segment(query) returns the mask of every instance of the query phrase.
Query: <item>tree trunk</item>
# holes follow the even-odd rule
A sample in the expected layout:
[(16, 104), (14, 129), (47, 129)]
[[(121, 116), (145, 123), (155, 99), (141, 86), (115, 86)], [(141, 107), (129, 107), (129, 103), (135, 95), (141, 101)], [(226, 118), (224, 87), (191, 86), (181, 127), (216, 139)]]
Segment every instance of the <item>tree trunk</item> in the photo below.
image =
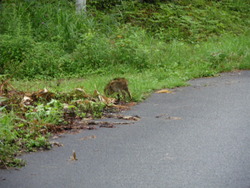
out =
[(82, 11), (86, 11), (86, 0), (76, 0), (76, 12), (79, 14), (83, 13), (82, 12)]

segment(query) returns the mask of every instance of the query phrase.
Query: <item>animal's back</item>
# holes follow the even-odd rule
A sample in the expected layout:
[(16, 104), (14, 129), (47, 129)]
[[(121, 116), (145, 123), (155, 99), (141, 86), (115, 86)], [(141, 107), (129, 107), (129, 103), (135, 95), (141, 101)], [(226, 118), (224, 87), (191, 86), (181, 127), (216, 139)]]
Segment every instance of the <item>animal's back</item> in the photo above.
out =
[(105, 94), (110, 95), (112, 95), (114, 93), (119, 93), (117, 94), (121, 93), (125, 98), (125, 94), (126, 92), (131, 99), (131, 95), (128, 89), (128, 83), (127, 79), (123, 78), (114, 78), (114, 79), (110, 81), (107, 85), (104, 90)]
[(128, 81), (124, 78), (117, 78), (113, 79), (110, 83), (111, 88), (114, 92), (118, 92), (124, 90), (128, 90)]

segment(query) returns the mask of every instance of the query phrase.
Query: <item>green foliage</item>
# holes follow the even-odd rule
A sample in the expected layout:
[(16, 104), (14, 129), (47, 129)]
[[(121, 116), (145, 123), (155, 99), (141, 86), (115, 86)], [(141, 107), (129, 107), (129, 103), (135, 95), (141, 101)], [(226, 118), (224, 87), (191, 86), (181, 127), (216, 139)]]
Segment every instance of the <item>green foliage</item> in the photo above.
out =
[(3, 74), (14, 73), (21, 68), (22, 64), (27, 57), (28, 52), (33, 48), (33, 41), (30, 37), (22, 36), (17, 37), (13, 37), (9, 35), (0, 35), (0, 74)]
[(3, 113), (4, 109), (4, 107), (3, 106), (0, 110), (0, 154), (1, 152), (0, 159), (0, 168), (5, 168), (9, 166), (21, 166), (24, 164), (22, 160), (14, 158), (17, 153), (18, 151), (18, 146), (15, 144), (14, 143), (17, 138), (17, 136), (14, 129), (15, 127), (15, 116), (13, 113), (5, 114)]
[(52, 42), (37, 42), (33, 41), (30, 37), (21, 36), (13, 37), (6, 35), (0, 35), (0, 39), (3, 43), (0, 43), (0, 62), (1, 66), (0, 73), (3, 74), (8, 74), (13, 75), (17, 78), (45, 78), (53, 77), (57, 76), (58, 77), (66, 71), (68, 71), (68, 62), (70, 62), (69, 58), (61, 56), (65, 53), (58, 43)]
[(35, 139), (32, 139), (28, 138), (27, 137), (25, 146), (27, 149), (27, 151), (36, 151), (36, 148), (39, 148), (50, 149), (51, 147), (50, 143), (48, 143), (48, 139), (43, 136), (39, 136)]
[[(130, 71), (140, 72), (147, 69), (151, 69), (154, 61), (160, 61), (165, 58), (164, 52), (160, 50), (160, 58), (151, 53), (153, 50), (151, 44), (155, 41), (165, 42), (166, 47), (170, 41), (181, 41), (193, 44), (199, 44), (199, 42), (208, 40), (209, 37), (220, 36), (230, 33), (233, 34), (241, 34), (247, 31), (250, 25), (248, 13), (250, 9), (249, 2), (244, 0), (240, 1), (224, 0), (226, 1), (207, 1), (201, 0), (191, 1), (187, 0), (183, 1), (161, 1), (151, 4), (134, 1), (125, 1), (116, 0), (107, 2), (106, 1), (92, 1), (86, 14), (79, 15), (75, 13), (75, 6), (73, 1), (60, 0), (49, 3), (46, 1), (14, 1), (10, 3), (3, 2), (0, 14), (0, 74), (11, 74), (14, 78), (29, 79), (37, 78), (40, 79), (46, 79), (64, 77), (78, 77), (87, 76), (95, 74), (110, 74), (114, 68), (120, 74)], [(109, 7), (100, 7), (104, 4)]]
[(14, 128), (13, 123), (15, 119), (15, 115), (12, 113), (10, 113), (7, 115), (2, 112), (6, 110), (4, 109), (6, 108), (2, 107), (0, 109), (0, 125), (1, 123), (0, 132), (0, 136), (1, 140), (4, 140), (8, 142), (12, 142), (15, 138), (16, 140), (16, 135), (12, 132), (13, 128)]
[(36, 42), (34, 46), (29, 52), (20, 70), (16, 73), (16, 77), (21, 78), (47, 78), (60, 77), (60, 75), (64, 73), (65, 69), (65, 66), (67, 69), (67, 64), (70, 60), (66, 60), (66, 58), (61, 56), (64, 54), (64, 50), (60, 47), (58, 43), (50, 42)]
[(26, 116), (27, 121), (37, 123), (43, 125), (49, 124), (48, 123), (57, 125), (61, 123), (63, 123), (63, 104), (58, 101), (54, 99), (52, 99), (49, 103), (43, 104), (39, 104), (35, 107), (31, 106), (29, 110), (25, 113), (25, 118)]
[(112, 8), (113, 7), (121, 4), (123, 0), (92, 0), (88, 2), (88, 6), (92, 6), (99, 10), (103, 10)]
[(19, 118), (14, 111), (8, 112), (5, 109), (5, 107), (1, 107), (0, 112), (0, 154), (1, 152), (0, 159), (0, 168), (5, 168), (13, 166), (22, 166), (26, 163), (24, 161), (14, 157), (18, 156), (21, 150), (28, 151), (33, 151), (40, 148), (49, 148), (50, 146), (47, 140), (39, 131), (41, 128), (41, 126), (35, 125), (30, 125), (25, 121)]
[(1, 152), (0, 159), (0, 168), (16, 167), (20, 167), (25, 165), (25, 162), (22, 160), (14, 157), (18, 151), (17, 146), (9, 143), (3, 142), (0, 139), (0, 154)]
[(83, 69), (87, 71), (94, 71), (98, 70), (98, 74), (100, 69), (104, 69), (103, 72), (107, 73), (108, 69), (116, 66), (120, 66), (122, 71), (123, 67), (129, 67), (134, 69), (138, 71), (149, 67), (149, 63), (147, 59), (147, 55), (143, 48), (145, 48), (136, 41), (146, 35), (142, 32), (134, 30), (134, 33), (124, 33), (128, 36), (123, 36), (123, 31), (118, 31), (116, 36), (112, 36), (111, 39), (107, 39), (104, 35), (98, 35), (92, 32), (86, 34), (81, 37), (82, 43), (78, 45), (76, 49), (73, 53), (72, 56), (78, 67), (76, 71), (80, 71)]
[[(226, 4), (222, 2), (209, 2), (201, 0), (197, 1), (178, 1), (175, 3), (166, 3), (158, 4), (158, 6), (146, 5), (141, 9), (132, 12), (130, 11), (131, 7), (127, 7), (123, 10), (124, 14), (122, 18), (126, 23), (131, 22), (144, 28), (148, 31), (154, 36), (166, 41), (170, 41), (174, 39), (191, 42), (195, 42), (203, 40), (207, 40), (208, 37), (216, 35), (221, 35), (227, 32), (239, 33), (246, 29), (244, 25), (238, 23), (245, 23), (249, 25), (249, 23), (246, 18), (249, 18), (245, 10), (239, 13), (240, 9), (236, 10), (228, 9), (229, 4), (231, 6), (235, 5), (230, 3)], [(241, 6), (247, 5), (243, 9), (249, 9), (250, 5), (246, 3)]]
[(101, 118), (105, 107), (106, 107), (106, 104), (102, 102), (96, 102), (90, 101), (85, 103), (83, 103), (85, 102), (76, 104), (75, 111), (78, 116), (84, 118), (87, 114), (91, 114), (93, 117), (94, 118)]

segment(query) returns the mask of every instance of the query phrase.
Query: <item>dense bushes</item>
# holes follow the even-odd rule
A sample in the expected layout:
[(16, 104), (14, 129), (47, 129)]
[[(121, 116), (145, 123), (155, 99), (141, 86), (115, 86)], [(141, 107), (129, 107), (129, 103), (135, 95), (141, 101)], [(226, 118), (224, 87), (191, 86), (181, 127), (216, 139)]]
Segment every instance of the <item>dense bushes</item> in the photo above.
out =
[(32, 49), (33, 45), (32, 44), (32, 39), (28, 37), (13, 37), (9, 35), (0, 35), (0, 72), (1, 74), (12, 73), (18, 68), (27, 57), (28, 52)]
[(76, 47), (72, 53), (68, 53), (56, 42), (36, 42), (29, 37), (23, 36), (18, 36), (13, 38), (7, 35), (0, 36), (1, 43), (0, 50), (1, 74), (8, 74), (20, 79), (29, 78), (27, 79), (36, 78), (44, 78), (63, 77), (63, 75), (74, 76), (91, 74), (102, 69), (106, 71), (112, 67), (117, 66), (121, 68), (120, 70), (122, 73), (122, 68), (129, 67), (137, 72), (149, 67), (149, 64), (146, 52), (143, 46), (136, 42), (135, 36), (128, 36), (126, 37), (121, 35), (115, 36), (112, 40), (108, 39), (104, 36), (98, 36), (92, 33), (87, 33), (81, 36), (81, 41)]
[(75, 77), (84, 76), (97, 73), (108, 74), (114, 70), (118, 73), (123, 73), (127, 71), (135, 71), (140, 72), (146, 69), (163, 65), (154, 63), (165, 58), (165, 62), (161, 61), (165, 67), (167, 55), (162, 52), (160, 56), (156, 57), (154, 51), (151, 46), (156, 43), (168, 45), (168, 42), (175, 41), (180, 41), (192, 44), (198, 44), (202, 41), (206, 41), (209, 37), (224, 35), (229, 33), (238, 35), (246, 32), (249, 26), (249, 2), (245, 1), (233, 1), (229, 0), (221, 1), (205, 1), (201, 0), (193, 1), (162, 1), (154, 4), (142, 3), (138, 1), (112, 1), (109, 7), (96, 9), (100, 6), (100, 2), (92, 1), (88, 6), (88, 12), (79, 16), (75, 12), (74, 2), (63, 0), (50, 3), (38, 1), (5, 1), (2, 5), (0, 16), (0, 74), (9, 74), (16, 78), (26, 79), (38, 78), (40, 79), (56, 77)]

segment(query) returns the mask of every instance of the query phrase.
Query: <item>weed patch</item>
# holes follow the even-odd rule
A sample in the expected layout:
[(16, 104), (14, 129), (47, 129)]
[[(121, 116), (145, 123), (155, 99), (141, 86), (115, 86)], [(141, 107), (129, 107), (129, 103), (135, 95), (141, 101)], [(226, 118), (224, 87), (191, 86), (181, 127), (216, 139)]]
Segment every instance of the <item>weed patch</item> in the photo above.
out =
[(86, 121), (95, 118), (99, 118), (103, 117), (104, 113), (110, 111), (117, 111), (121, 107), (115, 105), (116, 99), (107, 97), (100, 94), (97, 90), (92, 94), (87, 94), (82, 88), (77, 88), (70, 92), (64, 93), (57, 92), (56, 94), (45, 89), (33, 92), (24, 92), (15, 90), (13, 86), (5, 79), (0, 86), (0, 126), (0, 149), (1, 153), (0, 160), (0, 168), (5, 168), (13, 166), (21, 166), (25, 164), (22, 160), (15, 158), (18, 155), (23, 152), (29, 152), (43, 149), (50, 149), (51, 145), (48, 140), (51, 134), (51, 133), (56, 134), (63, 133), (70, 130), (89, 129), (96, 129), (96, 126), (102, 127), (113, 128), (115, 124), (104, 122), (95, 123)]

